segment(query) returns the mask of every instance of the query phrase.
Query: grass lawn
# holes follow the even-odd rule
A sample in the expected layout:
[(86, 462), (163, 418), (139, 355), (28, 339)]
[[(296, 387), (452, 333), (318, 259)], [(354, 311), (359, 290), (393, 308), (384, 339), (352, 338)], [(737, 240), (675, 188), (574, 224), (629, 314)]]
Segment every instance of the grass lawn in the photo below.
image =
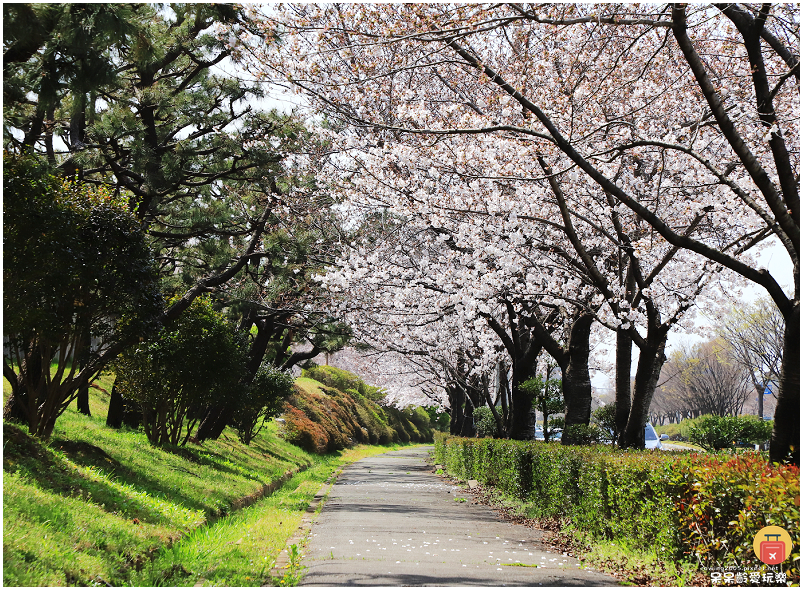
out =
[[(280, 439), (274, 422), (248, 446), (241, 444), (233, 431), (227, 429), (219, 440), (183, 447), (156, 448), (150, 445), (142, 432), (128, 429), (114, 430), (104, 426), (112, 378), (101, 378), (90, 394), (91, 417), (81, 415), (73, 407), (60, 417), (50, 442), (44, 444), (27, 436), (27, 429), (14, 424), (4, 423), (3, 484), (3, 581), (6, 586), (87, 585), (193, 585), (201, 578), (217, 585), (257, 585), (273, 583), (267, 571), (296, 528), (304, 510), (322, 482), (341, 464), (390, 448), (371, 447), (323, 457), (312, 455)], [(289, 471), (308, 468), (268, 498), (261, 499), (249, 507), (235, 512), (244, 497), (257, 497), (265, 487)], [(4, 399), (9, 385), (4, 381)]]
[(385, 452), (404, 445), (388, 446), (361, 446), (322, 457), (309, 469), (296, 475), (274, 494), (250, 507), (219, 520), (208, 527), (201, 527), (161, 554), (131, 580), (138, 586), (193, 586), (198, 583), (205, 585), (228, 586), (294, 585), (285, 582), (296, 581), (295, 572), (287, 571), (282, 578), (272, 579), (269, 574), (277, 556), (299, 525), (307, 507), (316, 493), (334, 472), (343, 465), (365, 457)]

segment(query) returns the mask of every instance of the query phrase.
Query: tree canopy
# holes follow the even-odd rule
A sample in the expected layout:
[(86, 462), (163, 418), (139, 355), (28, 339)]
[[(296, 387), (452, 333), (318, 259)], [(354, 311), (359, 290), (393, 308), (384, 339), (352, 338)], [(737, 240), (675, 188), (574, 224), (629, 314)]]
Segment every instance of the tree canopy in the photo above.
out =
[[(789, 6), (655, 6), (513, 5), (290, 6), (261, 16), (261, 31), (284, 34), (280, 51), (253, 50), (252, 69), (262, 77), (295, 87), (316, 108), (337, 123), (331, 137), (337, 148), (320, 174), (352, 202), (387, 211), (453, 244), (460, 257), (484, 262), (475, 270), (483, 282), (520, 283), (530, 297), (551, 298), (556, 307), (573, 306), (635, 342), (640, 360), (625, 434), (636, 446), (664, 357), (664, 334), (683, 318), (701, 289), (720, 271), (764, 287), (786, 320), (784, 362), (771, 453), (776, 461), (800, 447), (800, 430), (794, 417), (800, 413), (800, 373), (796, 373), (800, 324), (798, 247), (800, 243), (800, 205), (797, 187), (795, 92), (797, 83), (796, 8)], [(794, 264), (794, 289), (786, 289), (750, 255), (755, 245), (771, 238), (786, 250)], [(435, 286), (447, 290), (465, 275), (445, 272)], [(542, 252), (511, 255), (512, 246), (540, 243)], [(365, 251), (357, 253), (376, 270), (383, 267)]]
[(16, 158), (5, 154), (4, 159), (3, 208), (4, 220), (3, 245), (3, 331), (8, 340), (8, 354), (4, 354), (4, 375), (11, 385), (12, 397), (3, 413), (25, 419), (32, 434), (49, 437), (56, 419), (75, 398), (80, 387), (87, 384), (102, 368), (107, 357), (120, 342), (145, 336), (155, 328), (163, 310), (163, 303), (153, 256), (138, 221), (120, 200), (104, 189), (97, 189), (53, 174), (49, 167), (31, 156)]
[[(321, 345), (327, 335), (343, 334), (325, 314), (311, 278), (330, 243), (319, 223), (330, 203), (307, 176), (295, 173), (292, 158), (302, 158), (306, 144), (314, 141), (299, 118), (260, 107), (264, 94), (261, 83), (236, 73), (232, 60), (236, 56), (225, 35), (248, 33), (249, 13), (239, 6), (194, 4), (150, 5), (124, 4), (17, 4), (4, 6), (4, 145), (10, 153), (39, 155), (62, 175), (110, 194), (138, 220), (161, 278), (161, 288), (170, 302), (159, 321), (166, 324), (176, 320), (198, 295), (211, 294), (217, 306), (227, 308), (245, 335), (258, 325), (262, 340), (253, 337), (249, 354), (252, 377), (264, 358), (263, 342), (269, 342), (270, 360), (287, 367), (306, 358), (289, 353), (292, 343), (313, 333)], [(120, 342), (114, 354), (127, 344)]]

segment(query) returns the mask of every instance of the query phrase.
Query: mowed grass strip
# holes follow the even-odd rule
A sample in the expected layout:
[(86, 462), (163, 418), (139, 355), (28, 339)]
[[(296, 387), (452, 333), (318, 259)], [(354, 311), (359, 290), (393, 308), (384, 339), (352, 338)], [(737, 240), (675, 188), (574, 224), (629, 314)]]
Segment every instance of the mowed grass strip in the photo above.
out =
[(4, 505), (3, 558), (3, 581), (5, 586), (128, 584), (159, 550), (241, 505), (242, 497), (257, 497), (264, 487), (288, 472), (312, 464), (314, 457), (278, 438), (273, 423), (246, 448), (229, 430), (218, 440), (185, 447), (163, 448), (151, 447), (143, 433), (127, 429), (115, 430), (105, 427), (105, 393), (93, 388), (90, 401), (93, 417), (84, 416), (71, 409), (60, 418), (50, 443), (44, 444), (27, 436), (27, 428), (4, 423), (3, 482)]
[(139, 586), (192, 586), (198, 583), (209, 586), (250, 586), (279, 585), (283, 580), (269, 576), (279, 554), (300, 524), (303, 515), (315, 495), (329, 478), (342, 466), (365, 457), (386, 452), (406, 445), (386, 446), (361, 446), (326, 456), (321, 456), (311, 468), (294, 476), (279, 491), (255, 504), (193, 532), (169, 548), (165, 549), (134, 578), (133, 583)]

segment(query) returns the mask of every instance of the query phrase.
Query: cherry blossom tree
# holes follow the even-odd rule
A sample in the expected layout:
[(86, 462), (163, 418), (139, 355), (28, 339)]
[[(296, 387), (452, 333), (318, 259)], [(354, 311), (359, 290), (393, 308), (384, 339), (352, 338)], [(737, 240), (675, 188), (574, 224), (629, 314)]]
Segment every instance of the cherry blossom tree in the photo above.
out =
[[(797, 42), (797, 15), (795, 7), (691, 6), (462, 6), (303, 6), (262, 19), (262, 34), (279, 32), (281, 51), (256, 55), (256, 69), (267, 79), (289, 82), (344, 131), (337, 136), (341, 149), (357, 149), (366, 173), (352, 179), (354, 193), (369, 186), (376, 200), (400, 214), (425, 215), (433, 228), (446, 211), (469, 211), (475, 228), (501, 217), (506, 224), (528, 214), (545, 227), (555, 219), (542, 196), (544, 178), (585, 188), (583, 192), (560, 187), (572, 215), (591, 208), (586, 193), (605, 198), (609, 217), (618, 214), (647, 228), (643, 233), (612, 234), (623, 252), (638, 254), (652, 266), (641, 274), (645, 280), (665, 259), (661, 284), (640, 285), (643, 318), (622, 317), (627, 277), (618, 261), (616, 290), (598, 294), (598, 320), (607, 312), (635, 340), (627, 321), (656, 326), (663, 321), (646, 308), (645, 296), (661, 304), (665, 297), (688, 302), (693, 294), (672, 286), (696, 284), (705, 271), (724, 268), (765, 288), (786, 320), (784, 361), (771, 450), (773, 460), (791, 457), (790, 447), (800, 448), (800, 431), (794, 419), (800, 406), (800, 303), (797, 299), (800, 208), (796, 170), (798, 60), (791, 50)], [(773, 235), (794, 261), (794, 290), (784, 288), (748, 254)], [(600, 247), (599, 257), (577, 256), (588, 269), (601, 268), (611, 256), (600, 231), (614, 224), (594, 224), (598, 240), (580, 239), (587, 251)], [(639, 349), (645, 356), (659, 357), (657, 337)], [(512, 195), (531, 209), (511, 211), (502, 204)], [(463, 248), (474, 231), (462, 227), (452, 238)]]

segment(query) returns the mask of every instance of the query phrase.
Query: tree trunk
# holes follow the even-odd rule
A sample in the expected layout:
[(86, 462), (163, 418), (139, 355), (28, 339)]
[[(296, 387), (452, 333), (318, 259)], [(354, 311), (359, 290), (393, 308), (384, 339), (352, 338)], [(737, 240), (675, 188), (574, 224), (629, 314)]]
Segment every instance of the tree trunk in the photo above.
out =
[[(544, 442), (549, 442), (550, 438), (549, 427), (549, 414), (546, 391), (547, 391), (547, 384), (550, 381), (553, 367), (548, 364), (546, 368), (545, 380), (544, 400), (541, 404), (543, 419), (543, 427), (542, 427)], [(563, 391), (563, 379), (562, 381), (562, 393)]]
[(292, 328), (286, 328), (280, 343), (277, 348), (274, 364), (277, 366), (282, 366), (282, 365), (288, 357), (288, 350), (293, 340), (295, 330)]
[(232, 417), (233, 409), (226, 405), (216, 405), (210, 407), (205, 413), (201, 423), (198, 428), (196, 438), (198, 442), (209, 439), (214, 440), (220, 436)]
[(122, 427), (125, 408), (124, 400), (117, 388), (115, 383), (112, 387), (108, 410), (106, 425), (111, 428), (118, 429)]
[[(531, 395), (522, 391), (519, 385), (535, 375), (536, 367), (536, 355), (530, 362), (529, 353), (525, 357), (514, 363), (511, 385), (511, 423), (508, 435), (512, 440), (529, 440), (535, 437), (535, 401)], [(537, 346), (537, 354), (541, 348)], [(533, 423), (530, 417), (534, 416)]]
[(122, 422), (128, 427), (134, 430), (137, 430), (142, 422), (143, 418), (143, 414), (138, 403), (131, 400), (128, 400), (123, 397), (124, 408)]
[(499, 390), (500, 399), (501, 403), (503, 424), (508, 425), (510, 416), (509, 412), (508, 395), (508, 391), (509, 385), (507, 375), (505, 368), (502, 364), (499, 364), (498, 370)]
[(519, 387), (519, 383), (514, 378), (512, 381), (512, 403), (513, 411), (511, 414), (511, 427), (509, 431), (509, 438), (516, 440), (527, 440), (531, 438), (531, 415), (533, 411), (534, 405), (532, 397), (524, 392)]
[(474, 437), (476, 433), (474, 422), (474, 404), (468, 393), (465, 390), (464, 395), (464, 414), (460, 436), (467, 437)]
[[(91, 333), (87, 326), (82, 331), (80, 342), (80, 347), (78, 351), (74, 351), (72, 363), (77, 363), (79, 371), (83, 369), (88, 363), (91, 352)], [(88, 381), (78, 388), (76, 402), (78, 412), (87, 416), (91, 416), (89, 404), (89, 384)]]
[(664, 351), (666, 343), (666, 334), (655, 342), (650, 342), (640, 350), (639, 358), (635, 380), (633, 397), (627, 425), (620, 444), (621, 448), (636, 448), (641, 449), (645, 448), (644, 431), (649, 411), (649, 407), (659, 378), (661, 369), (666, 359)]
[[(268, 347), (271, 338), (274, 332), (271, 326), (267, 326), (267, 322), (263, 320), (254, 321), (258, 329), (255, 337), (250, 347), (246, 368), (249, 375), (254, 376), (257, 372), (262, 363)], [(251, 312), (254, 316), (256, 312)]]
[(505, 425), (502, 415), (498, 412), (496, 406), (492, 401), (488, 394), (487, 397), (488, 406), (495, 422), (496, 429), (498, 438), (506, 438), (507, 436)]
[(451, 411), (450, 432), (451, 435), (460, 435), (463, 423), (463, 411), (462, 404), (464, 403), (462, 391), (458, 386), (451, 386), (447, 388)]
[(12, 394), (4, 406), (3, 411), (3, 420), (22, 422), (26, 422), (27, 420), (24, 410), (20, 403), (19, 403), (17, 395)]
[[(515, 364), (514, 376), (519, 375), (517, 386), (536, 375), (539, 356), (543, 348), (543, 344), (536, 340), (532, 329), (525, 330), (520, 326), (519, 340), (523, 354), (519, 362)], [(518, 391), (518, 395), (521, 399), (520, 412), (514, 411), (514, 418), (518, 427), (518, 437), (510, 436), (518, 440), (535, 440), (535, 425), (536, 415), (535, 404), (536, 400), (531, 396)]]
[(578, 424), (588, 425), (591, 415), (591, 384), (588, 364), (589, 360), (589, 341), (593, 319), (592, 315), (582, 315), (576, 320), (571, 329), (568, 350), (569, 361), (565, 370), (563, 370), (562, 382), (565, 407), (565, 431), (562, 437), (562, 444), (567, 445), (574, 444), (569, 434), (569, 427)]
[(615, 402), (616, 406), (615, 419), (615, 433), (616, 443), (621, 445), (630, 412), (631, 398), (631, 378), (630, 380), (632, 349), (632, 338), (626, 331), (618, 330), (616, 334), (617, 339), (616, 360), (616, 391)]
[(77, 396), (77, 408), (80, 413), (91, 417), (91, 413), (89, 403), (89, 387), (88, 383), (79, 388)]
[[(246, 371), (241, 380), (240, 386), (245, 387), (251, 384), (263, 361), (272, 338), (276, 333), (274, 321), (268, 321), (262, 318), (258, 318), (255, 310), (251, 310), (240, 324), (240, 328), (249, 330), (255, 324), (257, 328), (257, 332), (248, 352), (248, 358), (246, 364)], [(199, 442), (210, 439), (215, 440), (221, 435), (233, 416), (234, 408), (227, 403), (222, 403), (205, 408), (195, 438)]]
[(37, 437), (46, 440), (50, 438), (53, 432), (57, 417), (54, 413), (50, 413), (40, 423), (40, 428), (38, 433), (37, 431)]
[(780, 385), (777, 402), (774, 414), (774, 423), (770, 444), (770, 460), (774, 462), (788, 461), (795, 465), (800, 465), (800, 302), (795, 302), (790, 314), (785, 319), (784, 344)]

